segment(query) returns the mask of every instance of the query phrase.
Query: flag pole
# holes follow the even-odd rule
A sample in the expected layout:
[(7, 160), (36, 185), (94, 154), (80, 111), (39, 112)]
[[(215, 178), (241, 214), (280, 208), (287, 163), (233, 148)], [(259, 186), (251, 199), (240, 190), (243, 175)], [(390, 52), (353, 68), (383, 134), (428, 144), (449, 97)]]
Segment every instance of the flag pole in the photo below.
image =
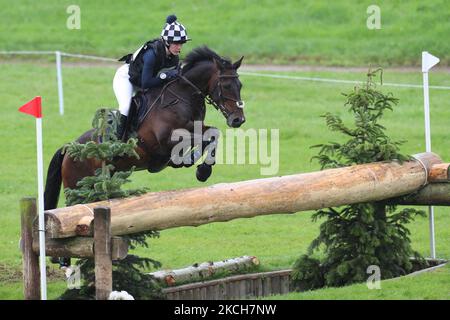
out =
[(46, 263), (45, 240), (44, 210), (44, 193), (43, 170), (43, 154), (42, 131), (42, 118), (38, 117), (40, 118), (36, 118), (36, 126), (37, 148), (37, 160), (38, 182), (38, 209), (39, 227), (40, 269), (40, 276), (41, 296), (41, 300), (47, 300), (46, 273)]
[(45, 234), (44, 215), (44, 192), (43, 169), (43, 159), (42, 126), (42, 116), (41, 97), (37, 95), (35, 98), (20, 107), (18, 111), (36, 117), (36, 139), (37, 155), (38, 189), (38, 205), (39, 239), (39, 247), (40, 255), (39, 259), (40, 263), (40, 278), (41, 300), (47, 300), (46, 270)]
[[(430, 117), (429, 94), (428, 71), (435, 65), (439, 62), (439, 59), (425, 51), (422, 54), (422, 64), (423, 82), (424, 104), (425, 131), (426, 152), (431, 152), (431, 130)], [(434, 211), (434, 206), (429, 206), (429, 222), (430, 242), (430, 246), (431, 258), (436, 259), (435, 238)]]
[(47, 271), (46, 266), (45, 243), (45, 236), (44, 213), (44, 165), (42, 151), (42, 118), (36, 118), (36, 134), (37, 156), (38, 185), (38, 200), (39, 228), (39, 261), (41, 277), (41, 300), (47, 300)]

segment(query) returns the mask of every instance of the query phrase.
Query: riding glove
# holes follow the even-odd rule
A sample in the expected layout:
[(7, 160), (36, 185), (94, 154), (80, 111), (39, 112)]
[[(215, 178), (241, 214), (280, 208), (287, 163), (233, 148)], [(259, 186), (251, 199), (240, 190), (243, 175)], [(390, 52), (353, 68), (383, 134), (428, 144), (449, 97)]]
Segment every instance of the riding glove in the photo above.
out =
[(175, 70), (170, 70), (166, 72), (165, 72), (167, 76), (167, 80), (168, 79), (170, 80), (175, 78), (177, 77), (179, 73), (177, 69), (173, 69)]

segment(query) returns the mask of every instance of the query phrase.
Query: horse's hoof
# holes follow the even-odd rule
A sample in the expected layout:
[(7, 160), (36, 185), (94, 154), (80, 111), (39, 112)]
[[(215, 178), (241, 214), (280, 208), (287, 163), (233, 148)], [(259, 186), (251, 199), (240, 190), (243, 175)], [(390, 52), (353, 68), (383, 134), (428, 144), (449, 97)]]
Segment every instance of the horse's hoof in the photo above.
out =
[(205, 182), (210, 176), (212, 172), (212, 166), (206, 164), (202, 164), (198, 166), (197, 165), (196, 176), (197, 180), (201, 182)]

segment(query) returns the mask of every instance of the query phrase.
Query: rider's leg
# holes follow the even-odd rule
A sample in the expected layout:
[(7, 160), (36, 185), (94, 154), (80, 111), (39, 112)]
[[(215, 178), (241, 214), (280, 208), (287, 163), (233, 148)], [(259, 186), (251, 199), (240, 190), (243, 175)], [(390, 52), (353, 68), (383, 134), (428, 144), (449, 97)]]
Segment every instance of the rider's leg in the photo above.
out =
[(133, 86), (130, 82), (128, 73), (129, 65), (125, 64), (117, 70), (113, 80), (113, 87), (115, 95), (119, 105), (119, 110), (121, 114), (119, 125), (117, 131), (117, 136), (120, 140), (124, 133), (127, 118), (130, 106), (133, 93)]

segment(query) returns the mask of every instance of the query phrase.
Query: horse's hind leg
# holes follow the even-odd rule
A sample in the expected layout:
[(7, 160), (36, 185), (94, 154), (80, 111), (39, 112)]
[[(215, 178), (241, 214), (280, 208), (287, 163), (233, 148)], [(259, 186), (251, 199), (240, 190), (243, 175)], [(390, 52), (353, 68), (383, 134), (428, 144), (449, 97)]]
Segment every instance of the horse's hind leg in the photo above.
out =
[(67, 155), (64, 159), (62, 166), (62, 180), (64, 188), (77, 189), (77, 183), (82, 179), (87, 176), (93, 176), (95, 173), (95, 169), (101, 166), (101, 164), (97, 164), (90, 160), (80, 161), (76, 161)]

